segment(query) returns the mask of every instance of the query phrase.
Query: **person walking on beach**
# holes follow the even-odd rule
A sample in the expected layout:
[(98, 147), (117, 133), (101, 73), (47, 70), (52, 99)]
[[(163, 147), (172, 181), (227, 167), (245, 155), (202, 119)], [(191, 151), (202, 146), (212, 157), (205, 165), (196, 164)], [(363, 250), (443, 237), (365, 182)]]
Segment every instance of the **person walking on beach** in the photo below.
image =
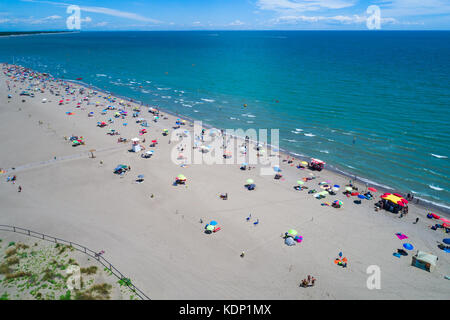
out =
[(244, 258), (245, 254), (245, 253), (243, 250), (242, 253), (240, 255), (241, 258)]
[(413, 224), (417, 224), (419, 220), (419, 217), (417, 217), (415, 221), (414, 223), (413, 221)]
[(20, 185), (18, 188), (18, 189), (19, 194), (22, 190), (22, 187)]

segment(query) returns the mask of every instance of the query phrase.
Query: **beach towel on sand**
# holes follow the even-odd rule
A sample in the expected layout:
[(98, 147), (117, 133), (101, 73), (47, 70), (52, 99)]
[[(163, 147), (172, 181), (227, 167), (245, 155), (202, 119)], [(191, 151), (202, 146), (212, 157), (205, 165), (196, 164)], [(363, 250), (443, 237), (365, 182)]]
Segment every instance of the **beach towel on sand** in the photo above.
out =
[(401, 240), (409, 238), (405, 235), (400, 233), (396, 233), (396, 236)]

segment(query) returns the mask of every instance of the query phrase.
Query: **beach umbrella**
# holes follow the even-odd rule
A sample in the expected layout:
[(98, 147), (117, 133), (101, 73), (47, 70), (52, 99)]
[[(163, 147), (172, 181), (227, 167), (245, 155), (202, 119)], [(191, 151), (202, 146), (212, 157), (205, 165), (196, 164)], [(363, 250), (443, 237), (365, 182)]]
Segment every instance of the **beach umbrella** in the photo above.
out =
[(289, 229), (291, 230), (288, 230), (288, 234), (292, 235), (293, 236), (297, 235), (298, 234), (297, 230), (293, 229)]
[(403, 247), (408, 250), (413, 250), (414, 248), (411, 244), (407, 243), (403, 244)]
[(443, 243), (448, 244), (450, 245), (450, 238), (445, 238), (447, 239), (443, 239)]
[(308, 162), (304, 161), (302, 161), (301, 164), (304, 165), (308, 165)]
[(338, 185), (334, 185), (334, 188), (340, 188), (340, 186)]
[(299, 185), (303, 185), (304, 183), (304, 181), (298, 180), (297, 183)]
[(254, 182), (254, 180), (252, 179), (247, 179), (246, 182), (248, 184), (253, 184)]
[(179, 174), (177, 177), (177, 179), (182, 180), (186, 180), (186, 178), (183, 174)]
[(392, 194), (398, 197), (401, 197), (402, 199), (403, 196), (397, 193)]
[(396, 203), (402, 207), (406, 206), (405, 205), (402, 201), (399, 201)]
[(322, 195), (324, 196), (329, 194), (328, 191), (323, 191), (317, 194)]
[(245, 162), (241, 164), (243, 165), (241, 166), (247, 166), (249, 164)]
[(216, 221), (213, 220), (208, 224), (214, 226), (218, 224)]
[(140, 179), (143, 179), (145, 177), (143, 176), (145, 175), (142, 174), (138, 175), (139, 180)]
[(373, 192), (377, 192), (377, 189), (373, 188), (374, 187), (369, 187), (368, 190)]
[(346, 187), (346, 191), (352, 192), (351, 191), (354, 189), (351, 187)]
[(273, 168), (275, 172), (281, 172), (282, 170), (277, 166), (276, 166)]
[(207, 230), (212, 231), (216, 228), (212, 225), (208, 225), (206, 228)]
[(402, 198), (401, 200), (404, 204), (408, 204), (408, 201), (406, 199)]
[(341, 205), (342, 207), (343, 203), (343, 202), (339, 200), (336, 200), (332, 203), (334, 204)]
[(366, 199), (367, 198), (363, 195), (359, 194), (358, 197), (358, 198), (362, 199)]

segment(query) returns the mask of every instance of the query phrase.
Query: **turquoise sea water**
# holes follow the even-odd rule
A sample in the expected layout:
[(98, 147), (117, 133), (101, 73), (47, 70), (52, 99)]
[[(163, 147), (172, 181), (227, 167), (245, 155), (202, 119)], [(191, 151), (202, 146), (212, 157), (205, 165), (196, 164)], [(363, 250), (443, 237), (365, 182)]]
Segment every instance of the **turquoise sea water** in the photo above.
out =
[(377, 32), (361, 31), (272, 31), (234, 32), (205, 31), (201, 32), (83, 32), (74, 34), (46, 35), (0, 38), (0, 62), (15, 63), (68, 79), (83, 78), (83, 82), (206, 122), (219, 128), (280, 128), (280, 146), (297, 154), (320, 158), (338, 169), (404, 192), (413, 191), (417, 197), (450, 207), (450, 32), (440, 31)]

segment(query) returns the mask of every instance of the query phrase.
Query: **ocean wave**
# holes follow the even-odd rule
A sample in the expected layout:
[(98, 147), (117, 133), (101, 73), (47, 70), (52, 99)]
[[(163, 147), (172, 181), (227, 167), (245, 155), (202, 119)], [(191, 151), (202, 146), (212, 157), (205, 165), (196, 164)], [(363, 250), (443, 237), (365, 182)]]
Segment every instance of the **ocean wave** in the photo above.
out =
[(439, 155), (431, 153), (429, 154), (432, 155), (432, 156), (440, 159), (445, 159), (449, 157), (445, 156)]
[(183, 104), (181, 105), (187, 107), (192, 108), (192, 105), (187, 104)]
[(157, 87), (157, 90), (169, 90), (172, 88), (161, 88)]
[(96, 74), (97, 77), (107, 77), (107, 75), (105, 74)]
[(311, 133), (304, 133), (304, 136), (312, 137), (317, 136)]
[(428, 185), (431, 189), (439, 191), (443, 191), (445, 189), (432, 185)]
[(171, 99), (173, 97), (169, 96), (161, 96), (161, 98), (167, 99)]
[(327, 150), (319, 150), (320, 152), (328, 154), (330, 152)]
[(207, 102), (211, 102), (209, 103), (216, 102), (214, 101), (216, 100), (212, 99), (201, 98), (201, 100)]

